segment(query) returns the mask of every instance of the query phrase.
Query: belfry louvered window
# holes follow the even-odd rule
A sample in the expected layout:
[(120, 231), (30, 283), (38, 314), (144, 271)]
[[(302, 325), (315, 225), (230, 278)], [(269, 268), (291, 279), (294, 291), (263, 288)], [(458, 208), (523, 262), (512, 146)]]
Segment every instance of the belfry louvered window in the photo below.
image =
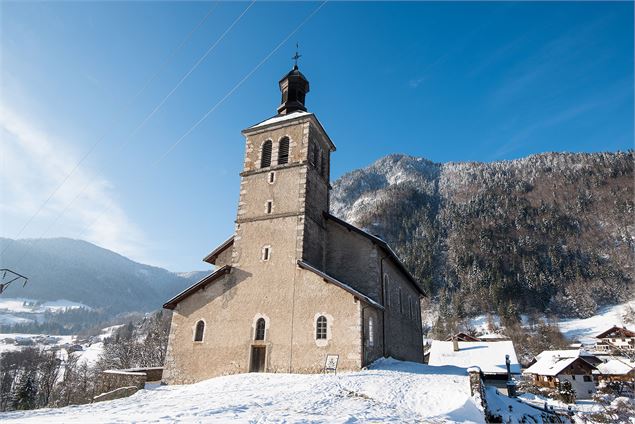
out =
[(287, 137), (283, 137), (280, 141), (279, 143), (278, 152), (278, 165), (287, 164), (289, 160), (289, 140)]
[(271, 166), (272, 148), (272, 140), (268, 140), (263, 143), (262, 147), (261, 162), (261, 168), (265, 168)]
[(259, 318), (256, 323), (255, 340), (264, 340), (265, 338), (265, 332), (266, 324), (264, 319), (263, 318)]
[(327, 339), (327, 321), (326, 317), (322, 316), (317, 317), (316, 330), (316, 340), (323, 340)]

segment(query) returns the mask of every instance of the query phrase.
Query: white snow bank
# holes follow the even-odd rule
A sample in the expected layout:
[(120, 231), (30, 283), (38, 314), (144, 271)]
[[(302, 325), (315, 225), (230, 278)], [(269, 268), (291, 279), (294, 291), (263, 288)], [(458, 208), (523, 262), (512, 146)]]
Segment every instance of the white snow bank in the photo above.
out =
[(177, 386), (163, 386), (150, 390), (141, 390), (131, 397), (89, 405), (0, 414), (0, 420), (4, 422), (38, 423), (47, 422), (81, 423), (168, 422), (178, 421), (215, 423), (234, 422), (283, 422), (287, 423), (306, 422), (329, 423), (378, 422), (407, 423), (424, 422), (485, 422), (481, 408), (470, 395), (469, 383), (465, 370), (453, 367), (437, 367), (386, 359), (377, 362), (367, 370), (349, 373), (318, 375), (278, 374), (242, 374), (215, 378), (197, 384)]
[(576, 339), (585, 344), (594, 344), (598, 340), (594, 337), (610, 328), (614, 325), (632, 327), (632, 324), (625, 322), (624, 316), (629, 308), (635, 308), (635, 300), (623, 304), (602, 308), (597, 315), (584, 319), (577, 319), (563, 320), (558, 324), (563, 334), (570, 339)]

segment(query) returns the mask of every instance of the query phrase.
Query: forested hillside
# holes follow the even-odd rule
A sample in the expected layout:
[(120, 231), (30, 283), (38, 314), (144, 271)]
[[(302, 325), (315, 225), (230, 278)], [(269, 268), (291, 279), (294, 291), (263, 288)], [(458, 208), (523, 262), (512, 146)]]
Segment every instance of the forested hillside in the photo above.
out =
[(0, 238), (0, 250), (10, 244), (2, 258), (2, 266), (12, 268), (30, 278), (26, 286), (12, 285), (3, 293), (3, 297), (36, 299), (40, 301), (65, 299), (77, 302), (101, 310), (108, 316), (123, 312), (146, 312), (160, 309), (165, 301), (203, 276), (207, 272), (194, 272), (182, 274), (173, 273), (164, 269), (138, 263), (116, 253), (85, 241), (62, 238), (32, 240), (28, 239), (16, 240)]
[(489, 312), (511, 317), (528, 312), (542, 312), (565, 316), (592, 316), (599, 306), (627, 300), (632, 297), (635, 237), (633, 190), (633, 151), (627, 152), (586, 154), (546, 153), (517, 160), (486, 163), (434, 163), (424, 159), (400, 155), (390, 155), (365, 168), (345, 175), (333, 184), (331, 209), (333, 213), (383, 238), (394, 246), (407, 265), (439, 304), (442, 313), (460, 317)]

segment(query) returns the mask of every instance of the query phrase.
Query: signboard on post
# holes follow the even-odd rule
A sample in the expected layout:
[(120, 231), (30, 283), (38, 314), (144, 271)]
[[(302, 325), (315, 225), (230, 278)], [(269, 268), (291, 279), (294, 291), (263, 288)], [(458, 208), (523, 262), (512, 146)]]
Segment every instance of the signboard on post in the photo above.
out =
[(339, 356), (340, 355), (332, 354), (327, 354), (325, 362), (324, 371), (325, 373), (331, 371), (333, 371), (336, 375)]

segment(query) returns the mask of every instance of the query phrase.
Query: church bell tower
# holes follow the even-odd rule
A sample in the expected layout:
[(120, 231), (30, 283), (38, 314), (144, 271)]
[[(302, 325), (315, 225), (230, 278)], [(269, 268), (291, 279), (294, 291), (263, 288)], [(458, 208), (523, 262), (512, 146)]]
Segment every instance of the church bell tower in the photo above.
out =
[(329, 209), (330, 154), (335, 150), (335, 146), (314, 114), (308, 111), (305, 105), (306, 95), (309, 91), (309, 81), (299, 70), (297, 64), (279, 82), (282, 99), (276, 115), (242, 131), (246, 139), (244, 167), (241, 176), (240, 198), (236, 222), (236, 238), (233, 262), (241, 267), (255, 268), (249, 272), (254, 274), (269, 270), (284, 278), (284, 269), (294, 272), (298, 260), (303, 260), (321, 267), (325, 260), (326, 233), (324, 215)]

